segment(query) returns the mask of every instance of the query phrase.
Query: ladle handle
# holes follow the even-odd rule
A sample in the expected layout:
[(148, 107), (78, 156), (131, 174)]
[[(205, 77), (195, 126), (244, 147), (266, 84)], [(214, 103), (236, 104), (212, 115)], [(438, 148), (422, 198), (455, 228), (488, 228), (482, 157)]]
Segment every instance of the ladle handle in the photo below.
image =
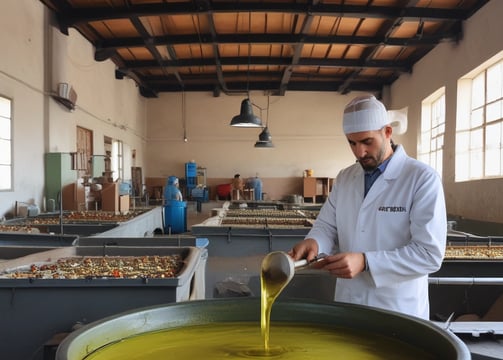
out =
[(308, 265), (314, 262), (320, 261), (321, 260), (328, 255), (324, 253), (320, 253), (319, 255), (314, 258), (310, 261), (309, 261), (306, 259), (302, 259), (294, 262), (294, 267), (296, 268), (300, 268)]
[(294, 267), (297, 268), (305, 266), (309, 264), (310, 262), (306, 259), (302, 259), (294, 262)]

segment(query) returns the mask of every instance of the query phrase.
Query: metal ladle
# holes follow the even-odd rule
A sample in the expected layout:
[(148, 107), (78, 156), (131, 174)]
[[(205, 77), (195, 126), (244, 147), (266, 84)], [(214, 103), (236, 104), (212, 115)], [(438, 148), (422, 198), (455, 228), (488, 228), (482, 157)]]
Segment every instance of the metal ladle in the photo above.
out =
[(307, 261), (306, 259), (295, 261), (286, 253), (281, 251), (276, 251), (267, 254), (262, 261), (261, 270), (261, 329), (264, 340), (264, 348), (269, 354), (269, 331), (270, 317), (272, 305), (277, 297), (294, 276), (296, 268), (300, 268), (308, 265), (312, 262), (318, 260)]
[(284, 288), (291, 280), (295, 274), (295, 269), (303, 268), (311, 263), (320, 259), (324, 254), (310, 261), (304, 259), (295, 261), (286, 253), (282, 251), (275, 251), (267, 254), (262, 261), (261, 269), (262, 281), (267, 285), (269, 292), (268, 296), (275, 299)]

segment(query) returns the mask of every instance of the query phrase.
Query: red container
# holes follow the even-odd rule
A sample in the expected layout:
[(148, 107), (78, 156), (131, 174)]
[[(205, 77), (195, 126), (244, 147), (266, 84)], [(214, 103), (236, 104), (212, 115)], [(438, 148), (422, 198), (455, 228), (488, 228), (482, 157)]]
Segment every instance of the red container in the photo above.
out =
[(221, 185), (217, 185), (217, 193), (218, 199), (230, 199), (231, 188), (231, 184), (219, 184)]

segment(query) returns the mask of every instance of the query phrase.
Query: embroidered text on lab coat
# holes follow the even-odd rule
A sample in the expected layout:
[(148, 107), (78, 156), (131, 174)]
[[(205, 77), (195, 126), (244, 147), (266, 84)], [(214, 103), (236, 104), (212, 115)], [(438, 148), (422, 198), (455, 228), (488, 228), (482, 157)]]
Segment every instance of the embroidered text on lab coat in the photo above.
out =
[(378, 209), (378, 211), (383, 212), (405, 212), (407, 211), (405, 207), (401, 206), (380, 206)]

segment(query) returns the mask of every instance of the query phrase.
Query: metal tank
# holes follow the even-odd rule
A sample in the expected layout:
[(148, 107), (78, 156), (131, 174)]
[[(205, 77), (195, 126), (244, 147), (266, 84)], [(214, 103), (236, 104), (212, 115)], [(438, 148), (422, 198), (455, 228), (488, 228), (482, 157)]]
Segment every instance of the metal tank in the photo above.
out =
[[(2, 359), (41, 359), (44, 346), (54, 335), (67, 332), (76, 324), (91, 322), (126, 311), (143, 307), (204, 298), (205, 269), (199, 265), (207, 260), (201, 256), (204, 249), (189, 246), (183, 247), (164, 246), (67, 246), (18, 258), (0, 262), (0, 317), (2, 326), (0, 328), (0, 352)], [(34, 264), (38, 265), (54, 263), (59, 259), (90, 256), (106, 258), (116, 256), (133, 257), (176, 255), (182, 255), (184, 267), (176, 277), (158, 278), (130, 278), (90, 277), (74, 279), (46, 278), (11, 278), (7, 275), (16, 270), (28, 269)]]
[[(57, 360), (83, 359), (101, 347), (114, 343), (131, 336), (149, 332), (198, 325), (226, 322), (251, 322), (259, 324), (260, 314), (260, 298), (248, 298), (232, 299), (228, 298), (187, 302), (145, 308), (127, 312), (92, 323), (70, 334), (59, 346), (56, 355)], [(382, 336), (403, 342), (432, 354), (434, 358), (445, 360), (450, 359), (466, 360), (471, 358), (470, 352), (465, 344), (453, 334), (428, 321), (388, 311), (356, 305), (339, 303), (309, 302), (291, 299), (277, 302), (272, 307), (271, 322), (287, 322), (323, 326), (339, 327)]]

